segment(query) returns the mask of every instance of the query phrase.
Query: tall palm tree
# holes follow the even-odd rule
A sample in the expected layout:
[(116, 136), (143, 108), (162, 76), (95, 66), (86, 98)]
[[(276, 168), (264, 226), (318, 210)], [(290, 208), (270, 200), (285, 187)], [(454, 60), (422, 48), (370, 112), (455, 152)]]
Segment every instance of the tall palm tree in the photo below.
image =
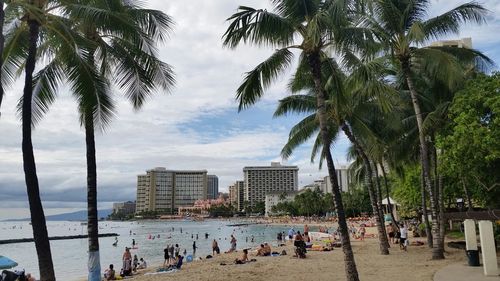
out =
[[(424, 118), (418, 91), (415, 84), (415, 68), (422, 67), (434, 70), (435, 78), (445, 81), (451, 76), (461, 72), (461, 67), (457, 62), (456, 55), (450, 47), (419, 47), (430, 40), (451, 34), (458, 34), (461, 23), (468, 22), (483, 23), (487, 10), (476, 2), (470, 2), (459, 6), (434, 18), (425, 19), (431, 2), (427, 0), (373, 0), (369, 2), (373, 11), (364, 20), (364, 25), (372, 30), (375, 35), (384, 46), (387, 53), (397, 61), (400, 70), (409, 90), (418, 128), (422, 170), (423, 172), (424, 184), (429, 195), (432, 220), (432, 229), (434, 244), (432, 259), (444, 259), (444, 249), (439, 231), (439, 216), (437, 206), (437, 200), (431, 177), (429, 157), (429, 151), (423, 126)], [(471, 53), (476, 51), (470, 49)]]
[[(333, 1), (311, 0), (300, 1), (286, 0), (272, 0), (273, 12), (263, 9), (255, 9), (250, 7), (240, 6), (237, 12), (227, 19), (231, 22), (223, 37), (224, 45), (233, 48), (244, 42), (259, 45), (273, 46), (279, 48), (273, 55), (260, 64), (253, 70), (247, 73), (242, 85), (237, 89), (237, 97), (240, 110), (252, 105), (263, 95), (264, 91), (292, 62), (294, 49), (300, 52), (300, 59), (299, 66), (306, 67), (315, 84), (314, 91), (317, 109), (316, 114), (319, 124), (324, 156), (326, 160), (334, 197), (335, 205), (339, 221), (339, 229), (344, 256), (347, 280), (359, 280), (358, 274), (350, 242), (340, 190), (330, 149), (331, 141), (327, 119), (326, 104), (327, 95), (324, 86), (321, 68), (322, 62), (328, 61), (327, 49), (337, 42), (333, 39), (343, 33), (343, 28), (349, 24), (348, 16), (352, 7), (350, 1)], [(298, 38), (301, 42), (294, 44), (294, 37)]]
[(169, 65), (159, 60), (156, 53), (156, 42), (164, 39), (172, 24), (171, 19), (161, 11), (145, 9), (128, 1), (118, 0), (99, 1), (95, 0), (78, 0), (66, 5), (64, 11), (73, 24), (73, 28), (81, 33), (84, 38), (83, 47), (85, 51), (82, 56), (77, 56), (69, 50), (59, 50), (57, 59), (42, 70), (37, 78), (37, 88), (42, 94), (37, 102), (46, 106), (41, 111), (48, 109), (48, 105), (55, 99), (57, 89), (62, 77), (70, 84), (73, 96), (77, 99), (81, 125), (85, 128), (87, 159), (87, 188), (89, 252), (89, 280), (100, 280), (101, 273), (99, 253), (97, 198), (97, 171), (96, 162), (95, 129), (102, 130), (108, 125), (114, 113), (114, 104), (109, 84), (114, 82), (136, 109), (140, 108), (148, 96), (156, 89), (170, 90), (174, 83), (173, 72)]
[(5, 31), (5, 47), (3, 55), (4, 61), (2, 67), (2, 78), (13, 80), (21, 73), (20, 69), (24, 68), (25, 78), (23, 93), (19, 107), (22, 120), (22, 142), (23, 166), (30, 210), (33, 233), (38, 259), (41, 280), (46, 281), (55, 280), (55, 276), (43, 207), (41, 200), (32, 141), (32, 128), (40, 112), (33, 111), (33, 107), (44, 105), (37, 105), (34, 96), (34, 76), (35, 66), (38, 58), (44, 58), (50, 60), (54, 51), (52, 44), (53, 40), (72, 46), (75, 53), (75, 47), (78, 35), (69, 29), (67, 20), (59, 15), (56, 10), (63, 5), (57, 1), (9, 1), (5, 9), (6, 26), (10, 26)]
[[(327, 120), (330, 126), (330, 135), (333, 144), (339, 130), (343, 131), (355, 148), (355, 154), (362, 159), (363, 166), (367, 171), (366, 181), (371, 203), (373, 214), (376, 220), (381, 254), (389, 254), (389, 246), (383, 225), (384, 223), (380, 207), (379, 200), (373, 179), (373, 171), (371, 162), (367, 154), (367, 147), (355, 133), (360, 134), (365, 138), (369, 138), (372, 133), (367, 129), (366, 122), (376, 114), (380, 114), (381, 103), (387, 105), (388, 99), (380, 94), (394, 92), (391, 88), (382, 81), (374, 79), (375, 74), (373, 70), (383, 68), (380, 62), (364, 62), (349, 55), (351, 60), (343, 67), (350, 70), (349, 77), (340, 70), (331, 68), (332, 64), (325, 63), (322, 67), (324, 78), (330, 78), (335, 74), (337, 82), (336, 91), (327, 91), (328, 96), (326, 104)], [(314, 85), (312, 80), (304, 81), (311, 77), (297, 72), (289, 84), (292, 95), (281, 100), (274, 116), (283, 116), (291, 113), (310, 114), (291, 129), (289, 139), (282, 151), (282, 155), (285, 159), (292, 154), (293, 150), (316, 135), (319, 130), (319, 125), (315, 117), (316, 113), (315, 98), (313, 93)], [(321, 139), (319, 135), (313, 147), (312, 162), (320, 149)], [(323, 155), (321, 151), (320, 166), (323, 160)], [(310, 94), (299, 94), (304, 91)]]
[[(0, 51), (0, 70), (3, 65), (3, 54), (5, 39), (3, 32), (5, 19), (4, 2), (3, 0), (0, 0)], [(2, 81), (2, 71), (0, 71), (0, 118), (1, 116), (1, 107), (3, 99), (4, 93), (4, 84)]]

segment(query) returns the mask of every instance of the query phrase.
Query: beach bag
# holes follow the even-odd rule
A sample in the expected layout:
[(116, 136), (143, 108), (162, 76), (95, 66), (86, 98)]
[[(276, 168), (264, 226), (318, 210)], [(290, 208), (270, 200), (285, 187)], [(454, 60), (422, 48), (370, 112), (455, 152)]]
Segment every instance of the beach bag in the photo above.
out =
[(1, 276), (0, 275), (0, 280), (5, 281), (26, 281), (26, 278), (24, 272), (16, 273), (11, 271), (5, 270), (3, 270)]

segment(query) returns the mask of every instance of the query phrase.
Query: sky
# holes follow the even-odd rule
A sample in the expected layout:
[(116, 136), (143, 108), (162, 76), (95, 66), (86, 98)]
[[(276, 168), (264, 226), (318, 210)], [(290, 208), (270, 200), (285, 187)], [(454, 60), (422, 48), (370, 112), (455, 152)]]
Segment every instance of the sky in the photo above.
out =
[[(225, 191), (232, 182), (242, 179), (244, 165), (269, 165), (272, 160), (299, 167), (299, 187), (326, 175), (326, 169), (319, 170), (317, 163), (310, 163), (310, 144), (303, 145), (287, 160), (281, 159), (280, 151), (287, 139), (289, 130), (302, 117), (272, 118), (278, 100), (288, 94), (284, 87), (291, 72), (285, 73), (266, 93), (263, 99), (251, 108), (238, 113), (235, 92), (245, 74), (272, 53), (273, 49), (241, 45), (236, 50), (223, 48), (221, 38), (228, 25), (225, 19), (235, 12), (239, 5), (270, 9), (270, 0), (199, 0), (195, 1), (175, 0), (151, 0), (142, 2), (148, 7), (161, 10), (172, 17), (175, 23), (171, 36), (159, 49), (160, 58), (174, 67), (177, 85), (170, 93), (156, 92), (140, 111), (134, 111), (129, 103), (116, 91), (117, 113), (108, 129), (96, 136), (99, 208), (110, 208), (112, 203), (135, 199), (137, 175), (155, 167), (165, 167), (169, 169), (203, 169), (219, 177), (219, 190)], [(56, 102), (34, 131), (33, 140), (42, 200), (48, 215), (86, 208), (86, 173), (84, 132), (80, 126), (75, 101), (63, 86)], [(20, 121), (15, 108), (22, 91), (22, 81), (18, 81), (6, 91), (0, 117), (0, 219), (25, 217), (29, 215), (22, 163)], [(500, 28), (500, 2), (496, 0), (480, 1), (490, 12), (487, 24), (481, 26), (465, 25), (460, 34), (449, 38), (472, 37), (474, 47), (484, 52), (496, 62), (500, 61), (500, 36), (495, 36)], [(465, 2), (460, 0), (433, 0), (429, 16), (437, 15)], [(346, 153), (349, 143), (342, 134), (332, 151), (336, 164), (347, 164)]]

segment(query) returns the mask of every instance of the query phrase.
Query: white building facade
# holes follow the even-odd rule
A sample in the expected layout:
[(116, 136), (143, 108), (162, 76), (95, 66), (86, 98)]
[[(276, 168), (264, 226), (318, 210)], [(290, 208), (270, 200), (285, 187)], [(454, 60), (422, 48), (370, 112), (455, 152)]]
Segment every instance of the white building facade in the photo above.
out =
[(298, 190), (298, 172), (299, 168), (296, 166), (284, 166), (277, 162), (272, 162), (270, 166), (254, 166), (244, 167), (243, 171), (244, 175), (244, 200), (249, 202), (250, 206), (254, 206), (259, 202), (265, 202), (265, 195), (274, 192), (289, 192)]
[(265, 215), (266, 217), (271, 216), (276, 214), (276, 213), (272, 211), (273, 207), (283, 202), (289, 202), (293, 201), (295, 197), (298, 193), (297, 191), (289, 191), (287, 192), (271, 192), (266, 194), (265, 197)]

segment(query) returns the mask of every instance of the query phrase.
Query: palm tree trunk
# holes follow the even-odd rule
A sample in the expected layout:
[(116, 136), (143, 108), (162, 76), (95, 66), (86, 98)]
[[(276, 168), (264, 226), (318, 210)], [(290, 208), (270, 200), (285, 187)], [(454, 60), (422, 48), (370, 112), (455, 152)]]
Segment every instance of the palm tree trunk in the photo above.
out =
[(98, 220), (97, 197), (97, 179), (96, 156), (95, 141), (93, 117), (92, 110), (88, 109), (85, 109), (85, 120), (86, 146), (87, 168), (87, 192), (88, 214), (88, 245), (89, 249), (88, 262), (88, 281), (97, 281), (101, 280), (101, 273), (98, 234)]
[[(383, 235), (387, 237), (387, 233), (385, 227), (385, 220), (383, 210), (382, 197), (382, 193), (379, 175), (377, 164), (374, 160), (373, 165), (374, 163), (374, 169), (376, 182), (377, 194), (377, 203), (379, 211), (379, 222), (378, 222), (382, 227), (382, 229)], [(383, 241), (387, 243), (387, 248), (390, 248), (390, 245), (388, 239), (385, 239), (385, 241)]]
[(381, 169), (384, 180), (385, 189), (386, 193), (386, 197), (388, 202), (388, 206), (389, 212), (391, 216), (392, 222), (393, 224), (397, 225), (398, 223), (396, 219), (394, 214), (394, 210), (392, 204), (390, 200), (390, 195), (388, 185), (387, 175), (383, 163), (381, 163)]
[(423, 171), (421, 169), (421, 191), (422, 211), (424, 219), (425, 228), (428, 246), (429, 248), (433, 248), (433, 238), (430, 224), (428, 216), (426, 198), (426, 193), (425, 188), (423, 175)]
[(438, 203), (439, 217), (438, 215), (439, 222), (439, 226), (440, 238), (436, 247), (444, 254), (445, 243), (444, 245), (445, 233), (445, 225), (444, 210), (443, 189), (443, 178), (440, 174), (438, 177)]
[[(4, 1), (0, 0), (0, 69), (3, 65), (3, 52), (5, 39), (3, 33), (3, 28), (5, 20), (5, 12), (3, 8), (4, 6)], [(2, 71), (0, 71), (0, 111), (3, 99), (4, 93), (2, 79)], [(1, 116), (1, 110), (0, 112), (0, 118)]]
[(32, 120), (33, 75), (36, 62), (37, 43), (39, 34), (39, 23), (34, 20), (28, 20), (29, 28), (29, 45), (28, 56), (26, 61), (25, 78), (25, 82), (23, 94), (22, 113), (22, 142), (23, 164), (31, 217), (35, 246), (37, 253), (41, 281), (56, 281), (53, 265), (44, 212), (40, 196), (36, 167), (32, 142), (32, 129), (31, 131)]
[(383, 223), (381, 225), (380, 212), (378, 206), (372, 175), (373, 175), (371, 164), (369, 159), (363, 148), (356, 138), (352, 132), (350, 127), (344, 122), (340, 127), (354, 146), (358, 155), (363, 159), (364, 166), (367, 170), (368, 191), (372, 208), (373, 214), (377, 223), (377, 229), (379, 241), (380, 254), (385, 255), (389, 255), (389, 244), (388, 240)]
[(336, 212), (337, 212), (340, 236), (344, 257), (346, 277), (348, 281), (359, 281), (359, 277), (350, 241), (344, 209), (342, 201), (340, 189), (337, 178), (334, 164), (330, 150), (331, 139), (329, 137), (326, 116), (326, 94), (323, 87), (321, 79), (322, 75), (321, 70), (321, 61), (319, 52), (317, 51), (308, 54), (308, 59), (315, 85), (317, 104), (317, 115), (319, 122), (321, 136), (323, 144), (323, 149), (327, 163), (328, 172), (330, 177), (334, 199)]
[[(430, 174), (429, 152), (423, 129), (423, 118), (417, 92), (412, 79), (409, 61), (401, 61), (402, 64), (403, 74), (407, 82), (417, 122), (417, 128), (418, 126), (422, 169), (423, 173), (424, 185), (429, 194), (430, 205), (432, 221), (432, 233), (434, 241), (434, 246), (436, 246), (439, 242), (440, 236), (437, 205)], [(444, 252), (437, 247), (433, 246), (432, 259), (444, 259)]]
[[(444, 207), (443, 194), (442, 177), (438, 171), (438, 162), (437, 151), (433, 140), (431, 143), (431, 153), (430, 155), (432, 160), (434, 171), (434, 184), (436, 192), (437, 204), (436, 209), (437, 207), (438, 213), (439, 228), (440, 236), (439, 242), (437, 246), (444, 254), (444, 246), (445, 230)], [(434, 137), (431, 138), (434, 140)]]

